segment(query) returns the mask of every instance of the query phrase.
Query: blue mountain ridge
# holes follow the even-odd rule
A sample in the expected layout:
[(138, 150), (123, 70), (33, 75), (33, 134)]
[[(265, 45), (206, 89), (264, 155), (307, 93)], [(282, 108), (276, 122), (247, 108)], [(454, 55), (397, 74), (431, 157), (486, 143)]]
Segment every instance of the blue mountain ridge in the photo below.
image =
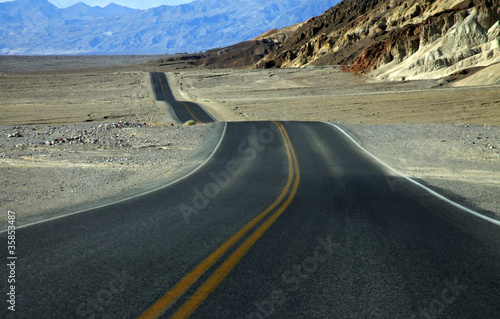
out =
[(196, 52), (230, 45), (253, 38), (266, 31), (292, 25), (306, 20), (322, 13), (340, 1), (336, 0), (200, 0), (185, 4), (172, 6), (165, 5), (145, 10), (132, 9), (112, 3), (104, 7), (93, 7), (80, 3), (64, 9), (58, 8), (46, 0), (18, 0), (0, 4), (0, 54), (9, 55), (80, 54), (159, 54), (181, 52)]

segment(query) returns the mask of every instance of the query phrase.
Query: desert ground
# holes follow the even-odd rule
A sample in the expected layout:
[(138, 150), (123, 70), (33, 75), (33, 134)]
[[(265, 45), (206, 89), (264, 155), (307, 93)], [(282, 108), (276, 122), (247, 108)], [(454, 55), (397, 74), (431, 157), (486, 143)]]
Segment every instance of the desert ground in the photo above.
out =
[[(28, 58), (0, 62), (0, 198), (1, 222), (6, 220), (7, 210), (15, 211), (21, 219), (43, 214), (80, 203), (92, 201), (165, 177), (191, 157), (202, 145), (213, 125), (198, 125), (190, 128), (174, 124), (167, 105), (154, 99), (147, 70), (132, 64), (145, 62), (132, 60), (121, 63), (92, 63), (92, 68), (77, 68), (73, 65), (85, 66), (84, 56), (77, 61), (69, 58), (63, 62), (70, 66), (52, 70), (43, 66), (55, 62), (49, 59), (26, 70)], [(440, 192), (472, 208), (488, 214), (500, 215), (500, 86), (460, 86), (440, 80), (385, 82), (345, 72), (336, 67), (321, 68), (256, 70), (240, 69), (201, 70), (165, 70), (178, 98), (198, 102), (220, 121), (275, 120), (324, 121), (338, 123), (368, 150), (400, 172), (418, 179)]]

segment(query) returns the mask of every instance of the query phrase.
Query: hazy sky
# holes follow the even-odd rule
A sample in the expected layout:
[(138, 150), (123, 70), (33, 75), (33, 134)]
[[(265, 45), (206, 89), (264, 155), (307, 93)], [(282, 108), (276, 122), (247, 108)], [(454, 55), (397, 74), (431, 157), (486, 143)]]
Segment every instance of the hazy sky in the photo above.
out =
[[(176, 5), (191, 2), (194, 0), (48, 0), (52, 3), (58, 7), (63, 8), (68, 7), (76, 3), (81, 2), (91, 6), (95, 6), (97, 5), (103, 7), (107, 5), (112, 2), (129, 7), (134, 8), (143, 9), (160, 6), (161, 5)], [(6, 2), (12, 0), (0, 0), (0, 2)]]

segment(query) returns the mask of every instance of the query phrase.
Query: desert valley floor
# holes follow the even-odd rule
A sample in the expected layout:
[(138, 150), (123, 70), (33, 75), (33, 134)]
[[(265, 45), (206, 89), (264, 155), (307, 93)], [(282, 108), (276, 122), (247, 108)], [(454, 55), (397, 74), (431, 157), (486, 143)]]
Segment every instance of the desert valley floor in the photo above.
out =
[[(400, 172), (416, 178), (443, 194), (485, 214), (500, 214), (500, 91), (498, 86), (459, 86), (438, 80), (385, 82), (344, 72), (336, 67), (320, 68), (255, 70), (241, 69), (199, 70), (154, 70), (168, 72), (168, 78), (177, 99), (198, 102), (220, 121), (280, 120), (285, 121), (324, 121), (337, 123), (349, 131), (358, 142), (382, 160)], [(166, 104), (155, 100), (151, 85), (148, 68), (139, 65), (123, 66), (105, 65), (101, 68), (76, 68), (85, 58), (64, 58), (59, 71), (47, 70), (47, 61), (35, 63), (30, 70), (18, 71), (28, 58), (9, 60), (10, 69), (0, 70), (0, 206), (3, 211), (16, 211), (20, 219), (62, 209), (68, 206), (101, 198), (164, 177), (181, 165), (199, 149), (212, 125), (183, 126), (174, 123)], [(0, 221), (6, 221), (6, 214), (2, 214)]]

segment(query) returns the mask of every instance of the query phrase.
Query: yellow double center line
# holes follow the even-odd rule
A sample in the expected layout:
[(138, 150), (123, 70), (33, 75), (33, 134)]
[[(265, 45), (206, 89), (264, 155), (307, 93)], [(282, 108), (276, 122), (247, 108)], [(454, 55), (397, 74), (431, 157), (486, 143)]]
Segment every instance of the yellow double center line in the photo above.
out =
[[(279, 217), (291, 203), (296, 194), (300, 179), (300, 174), (296, 155), (290, 140), (288, 134), (281, 123), (275, 122), (280, 132), (285, 146), (289, 169), (288, 180), (283, 190), (278, 198), (264, 211), (247, 224), (188, 274), (160, 299), (138, 318), (142, 319), (157, 318), (161, 315), (170, 307), (223, 255), (263, 219), (273, 211), (276, 211), (252, 233), (213, 273), (198, 289), (177, 311), (171, 318), (188, 318), (225, 278), (248, 251)], [(280, 204), (279, 208), (275, 209)]]
[(192, 112), (188, 106), (183, 102), (178, 102), (181, 104), (185, 107), (190, 114), (197, 123), (202, 123)]
[[(192, 112), (188, 106), (185, 103), (181, 102), (178, 101), (178, 103), (182, 104), (187, 110), (193, 118), (197, 123), (202, 123)], [(159, 73), (158, 76), (158, 81), (160, 85), (162, 91), (166, 99), (166, 92), (162, 82)]]

